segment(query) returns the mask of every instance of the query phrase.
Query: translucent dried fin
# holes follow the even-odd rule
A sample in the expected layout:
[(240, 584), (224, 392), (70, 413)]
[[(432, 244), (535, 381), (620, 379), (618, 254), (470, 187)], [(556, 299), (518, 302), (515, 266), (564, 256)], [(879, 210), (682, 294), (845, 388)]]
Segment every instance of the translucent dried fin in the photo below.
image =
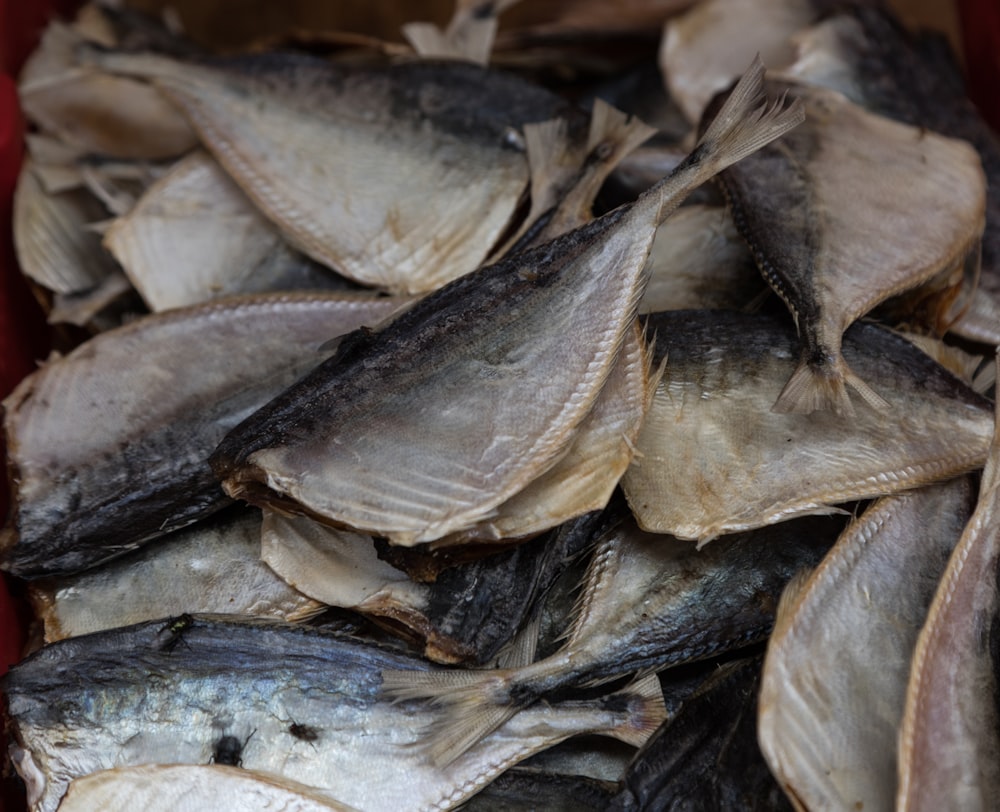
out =
[(388, 670), (382, 672), (382, 695), (395, 702), (411, 700), (427, 700), (434, 704), (451, 704), (457, 695), (466, 692), (472, 692), (485, 695), (484, 702), (493, 700), (489, 688), (505, 688), (506, 679), (504, 673), (493, 671), (481, 671), (457, 669), (453, 670), (429, 671)]
[(634, 711), (625, 722), (603, 731), (594, 731), (598, 733), (604, 733), (635, 747), (641, 747), (668, 717), (667, 711), (659, 678), (654, 674), (650, 674), (636, 680), (611, 697), (631, 700)]
[(463, 59), (484, 65), (488, 64), (498, 28), (498, 15), (519, 0), (457, 0), (454, 14), (444, 32), (433, 24), (420, 22), (407, 24), (402, 27), (402, 33), (422, 58), (450, 58)]
[(497, 657), (497, 669), (513, 669), (528, 665), (534, 662), (541, 625), (541, 614), (536, 612), (520, 631), (515, 636), (501, 651)]
[(692, 152), (669, 176), (645, 194), (658, 196), (657, 222), (662, 223), (690, 191), (717, 173), (776, 139), (804, 121), (805, 114), (801, 101), (795, 100), (785, 108), (784, 96), (772, 103), (767, 103), (763, 90), (764, 67), (758, 55), (741, 78)]
[(656, 132), (656, 128), (649, 125), (638, 118), (626, 114), (599, 98), (594, 101), (586, 151), (590, 153), (602, 148), (612, 150), (616, 153), (615, 163), (651, 137)]
[(890, 405), (866, 383), (851, 371), (841, 356), (835, 362), (819, 369), (806, 360), (802, 361), (786, 384), (773, 406), (772, 411), (778, 413), (808, 414), (818, 410), (832, 411), (839, 415), (853, 416), (855, 412), (847, 387), (854, 389), (868, 405), (877, 410), (886, 411)]

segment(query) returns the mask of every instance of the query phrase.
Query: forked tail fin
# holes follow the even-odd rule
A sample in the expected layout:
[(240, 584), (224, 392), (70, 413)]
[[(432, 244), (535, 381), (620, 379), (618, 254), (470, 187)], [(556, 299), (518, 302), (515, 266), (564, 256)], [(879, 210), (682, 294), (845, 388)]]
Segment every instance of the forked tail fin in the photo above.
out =
[(772, 408), (775, 413), (807, 414), (820, 410), (831, 411), (839, 415), (853, 416), (855, 411), (848, 392), (848, 386), (859, 394), (866, 403), (878, 411), (886, 411), (891, 407), (884, 399), (850, 369), (843, 357), (838, 354), (833, 362), (826, 364), (821, 368), (810, 363), (808, 359), (803, 359), (782, 390)]

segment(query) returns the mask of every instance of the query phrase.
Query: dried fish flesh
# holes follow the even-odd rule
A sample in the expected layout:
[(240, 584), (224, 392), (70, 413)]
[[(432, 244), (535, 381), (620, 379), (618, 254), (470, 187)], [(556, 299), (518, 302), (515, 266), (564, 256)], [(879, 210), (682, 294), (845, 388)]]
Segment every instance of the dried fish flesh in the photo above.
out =
[(847, 386), (875, 408), (887, 408), (886, 400), (846, 365), (840, 350), (841, 336), (846, 327), (882, 301), (962, 265), (970, 254), (976, 255), (984, 224), (985, 181), (977, 153), (967, 144), (871, 114), (835, 92), (809, 86), (769, 82), (769, 92), (786, 93), (803, 102), (808, 121), (782, 141), (780, 148), (767, 147), (720, 175), (738, 229), (750, 245), (762, 273), (791, 311), (801, 339), (801, 362), (775, 402), (774, 411), (804, 413), (830, 408), (839, 414), (854, 414)]
[(637, 671), (658, 669), (711, 656), (765, 639), (770, 630), (781, 589), (797, 570), (817, 564), (843, 525), (838, 519), (811, 518), (797, 522), (782, 523), (761, 531), (725, 537), (703, 552), (673, 538), (641, 532), (630, 520), (598, 542), (565, 645), (553, 655), (521, 668), (469, 673), (437, 672), (426, 677), (393, 671), (384, 673), (385, 692), (400, 698), (433, 697), (435, 703), (450, 711), (427, 739), (428, 754), (436, 763), (448, 764), (521, 707), (566, 686), (597, 684)]
[(761, 657), (722, 664), (685, 703), (674, 717), (665, 722), (637, 753), (622, 780), (621, 790), (606, 808), (615, 812), (627, 810), (744, 810), (748, 812), (766, 812), (791, 809), (788, 802), (769, 771), (756, 740), (756, 710), (760, 679)]
[(134, 767), (110, 769), (83, 776), (72, 781), (58, 808), (59, 812), (75, 812), (143, 810), (147, 812), (175, 812), (179, 810), (214, 810), (218, 812), (244, 812), (248, 810), (279, 809), (283, 812), (352, 812), (352, 808), (320, 795), (310, 788), (275, 776), (224, 765), (151, 764)]
[(829, 554), (805, 582), (788, 588), (769, 644), (760, 696), (759, 735), (761, 746), (778, 780), (799, 807), (810, 810), (891, 809), (896, 795), (897, 736), (902, 718), (911, 658), (935, 590), (950, 555), (972, 511), (974, 492), (969, 476), (880, 500), (849, 526)]
[(997, 466), (1000, 461), (1000, 433), (994, 439), (983, 474), (977, 506), (947, 564), (915, 647), (906, 695), (905, 709), (899, 734), (898, 787), (896, 810), (931, 810), (942, 809), (987, 810), (993, 808), (1000, 786), (1000, 720), (996, 698), (1000, 693), (1000, 677), (997, 670), (1000, 628), (998, 590), (998, 564), (1000, 556), (997, 509), (1000, 487)]
[(864, 409), (851, 422), (827, 411), (809, 415), (773, 413), (769, 407), (796, 364), (797, 342), (793, 330), (770, 317), (719, 311), (679, 311), (649, 315), (646, 328), (657, 335), (654, 363), (670, 358), (637, 443), (638, 459), (623, 476), (622, 486), (641, 527), (706, 542), (720, 534), (759, 526), (805, 513), (830, 512), (831, 505), (898, 492), (969, 472), (984, 463), (992, 434), (992, 405), (906, 340), (874, 325), (859, 322), (846, 332), (842, 350), (848, 363), (866, 380), (877, 381), (890, 410)]
[(332, 338), (364, 324), (377, 324), (402, 305), (399, 300), (328, 294), (260, 294), (152, 316), (98, 336), (25, 379), (5, 401), (5, 423), (15, 507), (1, 542), (6, 570), (23, 577), (71, 573), (136, 548), (141, 543), (181, 527), (229, 503), (206, 461), (212, 449), (231, 427), (328, 355), (317, 348)]
[(166, 623), (160, 621), (66, 640), (48, 646), (13, 668), (5, 680), (13, 729), (20, 745), (15, 762), (28, 787), (30, 804), (36, 812), (52, 812), (70, 780), (97, 770), (150, 763), (209, 764), (223, 738), (230, 736), (242, 743), (238, 758), (247, 770), (269, 772), (314, 788), (319, 794), (365, 810), (445, 810), (457, 805), (510, 765), (577, 732), (601, 732), (639, 745), (664, 718), (662, 694), (655, 678), (609, 696), (528, 708), (465, 756), (443, 770), (428, 763), (412, 744), (437, 712), (422, 703), (389, 703), (379, 697), (382, 670), (390, 668), (416, 674), (431, 668), (421, 660), (303, 626), (188, 616)]
[(693, 186), (799, 123), (799, 109), (756, 109), (763, 67), (758, 61), (747, 74), (687, 162), (631, 207), (623, 207), (548, 243), (474, 272), (425, 298), (383, 330), (345, 344), (343, 351), (231, 431), (213, 455), (212, 465), (230, 495), (265, 504), (272, 503), (409, 545), (438, 539), (489, 518), (494, 509), (552, 467), (567, 449), (579, 424), (590, 411), (620, 353), (645, 283), (644, 267), (656, 229)]
[(348, 282), (292, 250), (214, 160), (200, 150), (186, 157), (149, 189), (129, 213), (115, 220), (105, 235), (104, 244), (124, 269), (152, 312), (196, 304), (227, 295), (273, 290), (345, 288)]
[(187, 113), (203, 142), (246, 193), (295, 246), (319, 262), (359, 282), (396, 291), (427, 292), (478, 267), (507, 227), (529, 178), (518, 129), (530, 122), (579, 115), (557, 96), (521, 80), (463, 62), (409, 62), (382, 69), (348, 69), (302, 54), (265, 54), (226, 61), (186, 63), (151, 54), (102, 53), (93, 57), (108, 70), (148, 78)]
[(264, 617), (295, 621), (312, 617), (324, 609), (324, 605), (291, 588), (260, 560), (261, 516), (256, 509), (235, 508), (204, 522), (200, 522), (133, 553), (73, 577), (32, 582), (27, 589), (36, 615), (44, 624), (46, 642), (185, 613), (220, 613)]

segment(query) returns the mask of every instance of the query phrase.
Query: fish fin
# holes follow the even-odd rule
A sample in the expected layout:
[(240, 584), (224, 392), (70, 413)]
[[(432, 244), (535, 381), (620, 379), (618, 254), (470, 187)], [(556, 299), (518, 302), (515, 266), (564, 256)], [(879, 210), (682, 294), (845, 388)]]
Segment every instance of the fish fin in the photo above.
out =
[(502, 669), (512, 669), (531, 664), (535, 658), (541, 626), (541, 614), (536, 612), (514, 638), (502, 649), (497, 658), (497, 668)]
[(531, 174), (530, 183), (531, 211), (527, 219), (533, 222), (544, 212), (556, 205), (566, 183), (565, 174), (570, 169), (575, 172), (582, 157), (574, 154), (568, 132), (566, 118), (557, 118), (524, 125), (523, 132), (526, 153)]
[(565, 641), (561, 650), (572, 647), (583, 633), (589, 615), (589, 611), (595, 599), (597, 591), (603, 580), (604, 573), (615, 560), (618, 549), (616, 544), (606, 545), (599, 541), (582, 580), (570, 617), (571, 621), (560, 640)]
[(660, 680), (654, 672), (636, 680), (611, 696), (634, 700), (634, 711), (625, 722), (607, 730), (594, 732), (604, 733), (635, 747), (641, 747), (669, 716), (664, 699)]
[(805, 590), (814, 570), (810, 568), (805, 568), (795, 573), (787, 583), (781, 594), (776, 611), (775, 621), (772, 633), (772, 638), (777, 638), (784, 634), (788, 626), (793, 618), (798, 607), (799, 601)]
[(808, 414), (818, 410), (828, 410), (840, 415), (853, 416), (855, 411), (850, 399), (847, 387), (855, 390), (869, 406), (879, 411), (885, 411), (890, 408), (888, 403), (850, 369), (842, 357), (838, 357), (834, 363), (820, 370), (805, 359), (801, 362), (782, 390), (772, 408), (772, 412), (781, 413)]
[(462, 24), (458, 26), (451, 25), (445, 32), (432, 23), (418, 22), (404, 24), (401, 29), (403, 35), (420, 57), (428, 59), (461, 59), (484, 65), (488, 64), (499, 23), (494, 16), (480, 19), (469, 16), (462, 20)]
[(806, 118), (801, 100), (795, 99), (787, 107), (785, 95), (771, 103), (767, 101), (763, 89), (764, 66), (758, 55), (736, 85), (690, 154), (676, 167), (672, 173), (645, 194), (657, 197), (656, 223), (662, 223), (690, 192), (719, 172), (788, 132)]
[[(604, 160), (615, 163), (651, 137), (657, 130), (636, 117), (621, 111), (599, 98), (594, 100), (588, 137), (587, 152), (592, 159)], [(608, 152), (607, 157), (602, 156), (599, 152)], [(591, 154), (598, 151), (596, 155)]]

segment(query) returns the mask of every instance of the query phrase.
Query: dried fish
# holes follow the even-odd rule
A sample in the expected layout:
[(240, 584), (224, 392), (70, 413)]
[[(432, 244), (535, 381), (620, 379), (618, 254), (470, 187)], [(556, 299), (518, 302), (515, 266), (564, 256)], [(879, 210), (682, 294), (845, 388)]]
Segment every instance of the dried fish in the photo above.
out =
[(672, 719), (668, 719), (637, 753), (622, 780), (622, 789), (606, 808), (618, 812), (625, 810), (744, 810), (758, 812), (785, 810), (791, 808), (768, 769), (756, 740), (756, 709), (760, 679), (761, 657), (725, 663), (713, 673)]
[(984, 464), (992, 432), (992, 405), (906, 340), (872, 324), (857, 323), (844, 334), (843, 355), (861, 377), (877, 382), (890, 410), (864, 409), (850, 422), (828, 411), (810, 414), (777, 414), (768, 409), (796, 363), (797, 341), (793, 330), (771, 317), (719, 311), (679, 311), (648, 316), (647, 329), (657, 336), (654, 363), (666, 356), (670, 359), (637, 442), (639, 457), (622, 478), (622, 486), (641, 527), (706, 542), (723, 533), (755, 527), (806, 513), (830, 512), (839, 503), (889, 494), (956, 476)]
[(902, 717), (911, 657), (936, 587), (973, 507), (974, 491), (969, 476), (879, 500), (848, 527), (820, 566), (802, 583), (787, 588), (769, 645), (760, 695), (759, 730), (760, 744), (776, 777), (800, 809), (823, 810), (892, 808), (896, 792), (897, 735)]
[(178, 156), (196, 145), (197, 137), (181, 113), (154, 88), (130, 78), (111, 75), (80, 63), (76, 51), (84, 39), (79, 33), (62, 23), (52, 22), (44, 32), (41, 44), (26, 64), (19, 79), (19, 97), (26, 116), (44, 130), (57, 135), (68, 144), (78, 146), (87, 152), (127, 159), (160, 159)]
[(762, 273), (791, 311), (801, 339), (801, 362), (774, 404), (774, 411), (804, 413), (825, 409), (849, 415), (854, 413), (847, 386), (875, 408), (887, 408), (886, 400), (846, 365), (839, 348), (845, 328), (883, 300), (963, 265), (970, 253), (976, 256), (984, 222), (985, 181), (977, 154), (969, 145), (871, 114), (834, 91), (770, 81), (769, 92), (786, 93), (802, 101), (807, 112), (807, 123), (783, 140), (780, 148), (765, 148), (720, 175), (737, 227), (752, 249)]
[(71, 573), (136, 548), (145, 541), (181, 527), (230, 503), (206, 462), (212, 448), (228, 429), (328, 355), (318, 346), (360, 325), (379, 323), (402, 305), (399, 300), (328, 294), (263, 294), (159, 314), (95, 337), (64, 358), (54, 360), (22, 382), (5, 401), (5, 423), (15, 507), (0, 543), (6, 570), (23, 577)]
[(567, 686), (598, 684), (636, 671), (653, 670), (711, 656), (765, 639), (770, 630), (781, 589), (794, 573), (819, 561), (843, 525), (838, 519), (810, 518), (796, 522), (786, 522), (760, 531), (724, 537), (711, 547), (701, 551), (676, 539), (642, 532), (630, 520), (598, 542), (565, 645), (557, 653), (522, 668), (479, 672), (441, 672), (426, 676), (389, 671), (384, 674), (384, 690), (393, 697), (411, 699), (430, 697), (449, 712), (429, 734), (426, 744), (429, 757), (439, 764), (448, 764), (523, 706)]
[(59, 812), (91, 812), (98, 809), (110, 812), (141, 809), (145, 812), (174, 812), (178, 810), (215, 810), (219, 812), (244, 812), (251, 809), (279, 809), (283, 812), (352, 812), (353, 808), (322, 796), (309, 787), (268, 774), (222, 765), (149, 764), (141, 766), (103, 770), (73, 780), (58, 808)]
[(591, 542), (596, 531), (607, 523), (596, 513), (565, 524), (549, 538), (518, 545), (513, 549), (443, 570), (428, 584), (419, 583), (379, 558), (370, 537), (331, 528), (308, 519), (288, 517), (266, 512), (262, 535), (261, 558), (290, 585), (324, 603), (348, 608), (388, 621), (392, 627), (405, 626), (408, 634), (424, 641), (424, 656), (439, 663), (470, 661), (480, 664), (490, 661), (515, 634), (536, 599)]
[(166, 175), (152, 186), (128, 214), (114, 221), (104, 237), (104, 245), (120, 263), (152, 312), (191, 305), (228, 295), (274, 290), (345, 288), (348, 282), (292, 250), (214, 160), (199, 150), (182, 160)]
[(231, 496), (296, 511), (386, 537), (401, 545), (432, 541), (475, 525), (557, 462), (600, 393), (630, 329), (645, 280), (644, 267), (656, 229), (692, 187), (799, 122), (799, 110), (756, 109), (763, 66), (756, 62), (686, 163), (633, 205), (617, 210), (544, 245), (485, 267), (426, 297), (382, 331), (345, 343), (341, 352), (234, 429), (214, 453), (211, 464)]
[(31, 582), (28, 593), (37, 616), (44, 624), (46, 642), (184, 613), (222, 613), (275, 618), (292, 621), (303, 620), (318, 614), (326, 606), (291, 588), (260, 560), (261, 517), (258, 510), (238, 508), (197, 524), (107, 564), (73, 577)]
[(221, 737), (232, 736), (245, 743), (239, 758), (247, 770), (265, 771), (314, 788), (319, 794), (365, 810), (445, 810), (457, 805), (510, 765), (577, 732), (601, 732), (639, 745), (664, 718), (662, 694), (655, 678), (609, 696), (528, 708), (465, 756), (443, 770), (427, 763), (412, 744), (437, 712), (421, 703), (388, 703), (379, 697), (382, 670), (390, 668), (418, 675), (430, 667), (422, 661), (344, 637), (301, 626), (192, 616), (175, 625), (157, 622), (65, 640), (42, 649), (12, 669), (5, 682), (13, 728), (19, 744), (15, 762), (28, 787), (30, 804), (38, 812), (52, 812), (70, 780), (97, 770), (149, 763), (208, 764)]
[(565, 116), (578, 122), (582, 115), (557, 97), (522, 80), (463, 62), (409, 62), (382, 69), (348, 69), (302, 54), (264, 54), (211, 62), (186, 63), (151, 54), (101, 53), (92, 57), (109, 70), (148, 78), (187, 113), (205, 145), (267, 217), (279, 227), (291, 243), (319, 262), (361, 283), (403, 292), (431, 291), (479, 266), (508, 225), (529, 178), (518, 129), (527, 123)]
[(998, 465), (1000, 461), (1000, 432), (994, 437), (980, 486), (979, 501), (948, 562), (915, 647), (899, 737), (897, 810), (936, 809), (986, 810), (993, 807), (1000, 788), (1000, 716), (996, 699), (1000, 693), (1000, 676), (997, 669), (1000, 638), (998, 571), (1000, 535), (997, 531)]
[(52, 194), (46, 192), (38, 179), (32, 161), (24, 161), (14, 199), (13, 224), (18, 261), (25, 274), (48, 290), (65, 294), (91, 290), (117, 272), (116, 262), (101, 249), (100, 237), (87, 229), (90, 223), (108, 217), (107, 210), (88, 192), (81, 189)]
[(505, 772), (461, 807), (462, 812), (536, 812), (543, 809), (547, 812), (605, 812), (617, 785), (612, 781), (604, 781), (577, 775), (566, 775), (517, 766)]
[(770, 67), (779, 68), (794, 60), (795, 52), (789, 40), (794, 33), (815, 21), (822, 0), (702, 0), (690, 10), (667, 21), (659, 55), (659, 62), (668, 91), (692, 124), (697, 124), (709, 102), (716, 93), (730, 86), (748, 61), (756, 54)]
[(837, 14), (794, 37), (799, 57), (783, 73), (803, 81), (836, 89), (858, 104), (895, 120), (971, 143), (977, 150), (987, 177), (986, 224), (982, 242), (982, 276), (971, 306), (950, 329), (966, 338), (990, 344), (1000, 343), (1000, 228), (1000, 140), (965, 94), (962, 69), (948, 47), (924, 31), (916, 34), (908, 30), (881, 4), (852, 4), (848, 13)]

